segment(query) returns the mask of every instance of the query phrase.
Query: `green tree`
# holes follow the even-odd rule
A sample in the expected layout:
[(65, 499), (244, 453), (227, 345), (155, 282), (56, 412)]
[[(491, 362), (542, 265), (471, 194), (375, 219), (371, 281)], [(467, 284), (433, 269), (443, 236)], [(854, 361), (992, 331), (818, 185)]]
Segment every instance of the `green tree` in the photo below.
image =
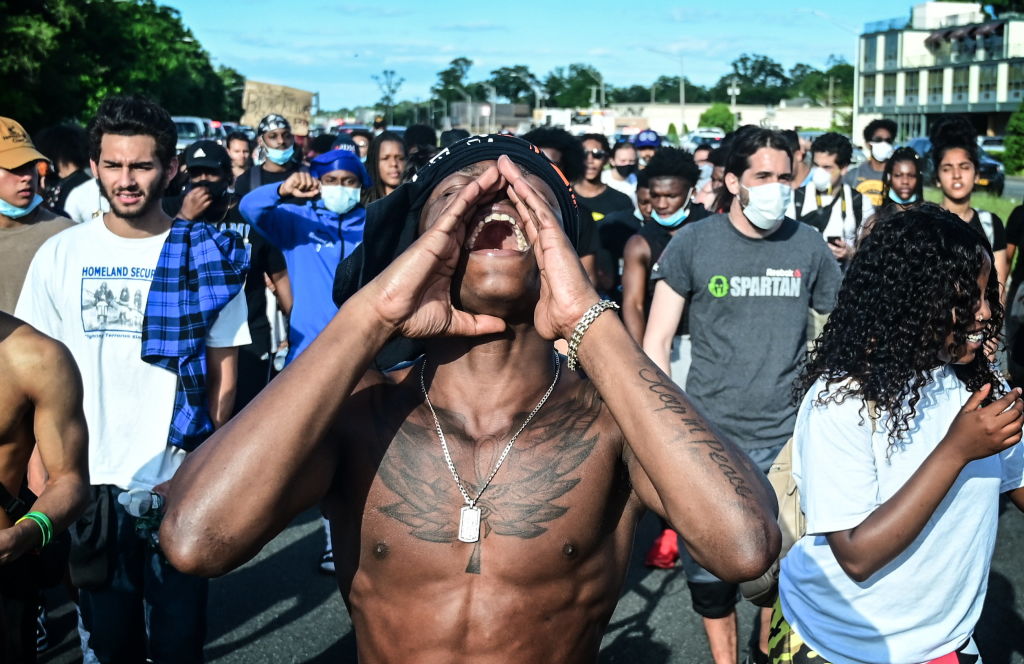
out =
[(732, 73), (722, 76), (710, 92), (712, 101), (725, 101), (729, 99), (727, 91), (733, 79), (736, 79), (741, 91), (738, 97), (739, 103), (758, 104), (776, 104), (787, 95), (790, 84), (790, 80), (781, 64), (766, 56), (755, 54), (743, 54), (731, 63)]
[(0, 105), (32, 131), (62, 120), (86, 121), (108, 94), (133, 93), (149, 96), (173, 114), (188, 114), (219, 118), (236, 117), (238, 91), (228, 90), (228, 78), (237, 87), (240, 74), (215, 71), (207, 53), (182, 22), (178, 10), (156, 4), (155, 0), (84, 0), (72, 3), (65, 0), (4, 3), (0, 0), (0, 13), (6, 17), (0, 32), (4, 44), (0, 62), (3, 83), (0, 87)]
[(665, 138), (668, 144), (675, 146), (678, 146), (680, 142), (679, 139), (679, 134), (675, 123), (671, 122), (668, 127)]
[[(591, 105), (591, 98), (598, 99), (601, 76), (597, 69), (589, 65), (578, 63), (572, 63), (567, 68), (557, 67), (550, 72), (544, 80), (543, 85), (547, 97), (552, 100), (555, 106), (564, 107), (585, 107)], [(591, 87), (595, 88), (593, 93)]]
[(1012, 114), (1006, 128), (1005, 150), (1003, 159), (1006, 170), (1012, 174), (1024, 170), (1024, 103), (1020, 108)]
[(473, 66), (473, 61), (465, 57), (458, 57), (451, 61), (448, 67), (437, 74), (438, 81), (432, 88), (432, 92), (437, 98), (444, 99), (449, 103), (464, 100), (459, 90), (465, 89), (467, 72)]
[(381, 92), (381, 98), (379, 103), (382, 108), (385, 115), (388, 119), (388, 124), (393, 124), (393, 109), (395, 105), (397, 92), (401, 87), (404, 82), (404, 78), (397, 77), (395, 70), (385, 70), (379, 75), (372, 75), (371, 77), (378, 85)]
[(704, 127), (717, 127), (727, 131), (734, 129), (735, 123), (735, 117), (726, 104), (722, 103), (714, 103), (699, 117), (699, 126)]
[(526, 65), (516, 65), (511, 67), (502, 67), (491, 71), (491, 76), (486, 82), (495, 88), (497, 95), (506, 99), (512, 103), (527, 103), (533, 100), (534, 88), (539, 87), (540, 83)]

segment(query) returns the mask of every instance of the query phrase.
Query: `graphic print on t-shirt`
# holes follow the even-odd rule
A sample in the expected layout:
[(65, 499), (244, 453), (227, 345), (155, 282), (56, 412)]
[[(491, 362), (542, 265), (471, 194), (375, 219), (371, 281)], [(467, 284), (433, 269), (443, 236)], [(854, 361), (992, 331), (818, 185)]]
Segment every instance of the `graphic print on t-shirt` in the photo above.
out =
[(119, 266), (87, 266), (82, 268), (81, 283), (81, 306), (83, 330), (89, 336), (124, 336), (141, 339), (142, 328), (148, 291), (155, 270), (150, 268)]
[(801, 293), (801, 286), (802, 274), (800, 269), (782, 269), (766, 268), (764, 276), (757, 275), (749, 276), (739, 276), (713, 275), (708, 282), (708, 291), (714, 298), (723, 298), (727, 296), (738, 297), (799, 297)]

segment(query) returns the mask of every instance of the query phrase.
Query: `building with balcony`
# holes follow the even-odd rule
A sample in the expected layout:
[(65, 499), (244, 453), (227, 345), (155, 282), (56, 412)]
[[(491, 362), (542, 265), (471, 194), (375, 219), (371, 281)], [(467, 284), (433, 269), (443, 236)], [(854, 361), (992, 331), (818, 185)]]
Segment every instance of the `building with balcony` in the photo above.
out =
[(994, 21), (986, 17), (981, 4), (964, 2), (926, 2), (913, 7), (910, 19), (899, 18), (867, 24), (859, 40), (855, 85), (854, 141), (860, 143), (862, 129), (873, 119), (883, 117), (897, 121), (899, 141), (926, 134), (933, 122), (942, 114), (963, 114), (974, 123), (980, 134), (994, 135), (1003, 134), (1010, 115), (1024, 103), (1024, 15), (1004, 14)]

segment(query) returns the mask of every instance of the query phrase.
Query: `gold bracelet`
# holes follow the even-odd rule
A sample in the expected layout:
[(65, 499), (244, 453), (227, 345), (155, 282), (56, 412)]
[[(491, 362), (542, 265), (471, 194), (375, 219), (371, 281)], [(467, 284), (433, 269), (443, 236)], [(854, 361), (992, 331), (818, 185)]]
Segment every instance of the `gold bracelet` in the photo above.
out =
[(572, 371), (576, 370), (578, 363), (578, 349), (584, 335), (587, 330), (599, 316), (600, 314), (609, 309), (620, 309), (619, 305), (613, 301), (609, 300), (601, 300), (589, 308), (583, 315), (575, 327), (574, 331), (568, 343), (567, 362), (568, 369)]

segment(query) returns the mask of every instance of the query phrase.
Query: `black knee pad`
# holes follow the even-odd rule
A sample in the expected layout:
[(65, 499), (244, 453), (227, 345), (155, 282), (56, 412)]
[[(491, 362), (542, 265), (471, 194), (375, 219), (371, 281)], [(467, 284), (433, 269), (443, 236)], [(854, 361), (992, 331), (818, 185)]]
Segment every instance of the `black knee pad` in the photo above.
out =
[(738, 601), (738, 585), (725, 582), (718, 581), (709, 583), (687, 583), (691, 594), (692, 606), (695, 612), (705, 618), (714, 619), (726, 617), (735, 610), (735, 606)]

